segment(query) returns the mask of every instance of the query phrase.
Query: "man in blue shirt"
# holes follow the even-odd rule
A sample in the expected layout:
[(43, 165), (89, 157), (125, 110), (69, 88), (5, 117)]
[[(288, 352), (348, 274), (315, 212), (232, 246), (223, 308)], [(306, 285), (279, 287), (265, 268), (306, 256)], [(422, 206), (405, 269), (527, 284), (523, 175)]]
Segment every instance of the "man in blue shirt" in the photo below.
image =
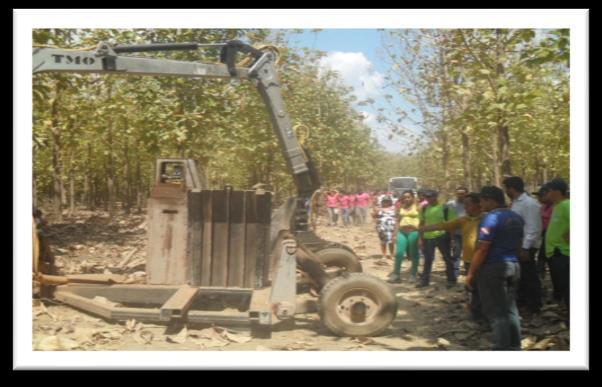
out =
[(476, 277), (483, 312), (490, 323), (493, 333), (494, 350), (520, 350), (521, 346), (520, 329), (520, 322), (516, 302), (516, 296), (520, 275), (520, 267), (518, 261), (518, 251), (521, 246), (523, 235), (524, 221), (521, 216), (507, 208), (504, 199), (504, 193), (499, 187), (487, 186), (480, 191), (480, 201), (482, 209), (488, 213), (484, 215), (479, 225), (478, 242), (466, 280), (466, 287), (471, 288)]

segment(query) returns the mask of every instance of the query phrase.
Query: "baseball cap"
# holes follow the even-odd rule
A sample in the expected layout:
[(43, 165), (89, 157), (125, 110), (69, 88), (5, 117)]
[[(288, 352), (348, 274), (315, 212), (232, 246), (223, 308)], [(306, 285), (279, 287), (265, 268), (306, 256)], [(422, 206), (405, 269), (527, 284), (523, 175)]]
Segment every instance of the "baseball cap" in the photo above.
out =
[(542, 188), (542, 190), (548, 191), (549, 190), (553, 190), (562, 192), (564, 195), (568, 190), (568, 185), (564, 180), (557, 178), (551, 180), (545, 184)]
[(437, 191), (430, 189), (428, 189), (424, 191), (424, 196), (427, 198), (434, 198), (438, 197), (439, 193)]

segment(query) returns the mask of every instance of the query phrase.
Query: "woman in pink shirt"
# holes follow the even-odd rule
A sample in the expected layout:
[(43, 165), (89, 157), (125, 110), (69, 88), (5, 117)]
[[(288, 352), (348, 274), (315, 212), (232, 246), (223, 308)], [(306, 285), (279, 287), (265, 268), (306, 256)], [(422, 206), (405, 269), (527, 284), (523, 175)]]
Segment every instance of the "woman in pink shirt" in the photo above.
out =
[(368, 207), (371, 199), (369, 194), (361, 190), (356, 196), (356, 210), (358, 214), (359, 220), (359, 224), (365, 224), (366, 222), (368, 211)]
[(345, 226), (349, 225), (349, 213), (351, 198), (349, 194), (345, 191), (342, 191), (341, 195), (339, 195), (339, 201), (338, 199), (339, 208), (340, 208), (343, 221), (343, 225)]
[(424, 195), (424, 191), (422, 190), (418, 190), (417, 194), (418, 200), (418, 204), (419, 208), (421, 208), (427, 205), (428, 203), (425, 196)]
[(336, 190), (331, 190), (326, 192), (326, 202), (329, 218), (329, 226), (336, 226), (338, 219), (338, 207), (339, 195)]

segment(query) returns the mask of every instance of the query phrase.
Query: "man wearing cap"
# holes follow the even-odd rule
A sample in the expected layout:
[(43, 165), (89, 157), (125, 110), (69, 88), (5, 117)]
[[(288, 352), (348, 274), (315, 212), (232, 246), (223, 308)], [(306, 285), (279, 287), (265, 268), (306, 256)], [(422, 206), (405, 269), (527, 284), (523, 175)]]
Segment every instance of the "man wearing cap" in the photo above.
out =
[[(457, 282), (457, 277), (455, 271), (455, 266), (450, 251), (450, 243), (445, 231), (430, 231), (419, 233), (419, 243), (422, 247), (425, 261), (421, 280), (416, 287), (424, 287), (429, 285), (430, 281), (430, 276), (435, 255), (435, 249), (439, 250), (445, 262), (446, 267), (447, 287), (452, 288)], [(428, 204), (420, 209), (420, 227), (441, 223), (455, 218), (454, 209), (438, 203), (438, 192), (433, 190), (425, 190), (424, 194)]]
[(570, 249), (570, 201), (567, 197), (568, 187), (567, 183), (561, 179), (554, 179), (544, 185), (545, 198), (554, 204), (552, 215), (547, 230), (545, 238), (545, 251), (550, 267), (550, 273), (553, 285), (569, 310), (570, 302), (570, 267), (569, 263)]
[(505, 192), (512, 201), (511, 209), (522, 217), (525, 223), (524, 230), (524, 236), (519, 254), (519, 263), (521, 271), (517, 300), (519, 306), (527, 308), (528, 313), (538, 313), (542, 307), (541, 286), (541, 281), (537, 271), (536, 258), (537, 251), (540, 247), (542, 226), (541, 221), (541, 206), (537, 200), (531, 197), (525, 192), (522, 178), (515, 176), (511, 176), (504, 179), (503, 184)]
[(480, 201), (482, 210), (487, 212), (480, 222), (476, 248), (466, 280), (466, 285), (470, 290), (476, 278), (482, 312), (490, 323), (493, 333), (494, 350), (520, 350), (521, 346), (519, 315), (516, 304), (516, 294), (520, 277), (520, 267), (518, 261), (518, 251), (521, 247), (524, 226), (524, 222), (520, 215), (506, 207), (504, 193), (500, 188), (493, 186), (485, 186), (480, 193)]

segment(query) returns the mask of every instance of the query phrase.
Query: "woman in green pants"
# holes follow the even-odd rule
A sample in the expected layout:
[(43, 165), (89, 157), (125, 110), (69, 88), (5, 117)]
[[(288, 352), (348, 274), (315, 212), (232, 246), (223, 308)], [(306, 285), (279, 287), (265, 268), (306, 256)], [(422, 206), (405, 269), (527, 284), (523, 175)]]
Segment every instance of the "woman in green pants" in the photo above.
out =
[(415, 202), (414, 192), (410, 190), (403, 191), (401, 199), (401, 206), (398, 215), (398, 226), (396, 250), (393, 272), (389, 274), (388, 283), (401, 283), (400, 273), (402, 261), (408, 251), (412, 262), (411, 273), (411, 280), (415, 281), (418, 268), (419, 259), (418, 250), (418, 242), (419, 210)]

